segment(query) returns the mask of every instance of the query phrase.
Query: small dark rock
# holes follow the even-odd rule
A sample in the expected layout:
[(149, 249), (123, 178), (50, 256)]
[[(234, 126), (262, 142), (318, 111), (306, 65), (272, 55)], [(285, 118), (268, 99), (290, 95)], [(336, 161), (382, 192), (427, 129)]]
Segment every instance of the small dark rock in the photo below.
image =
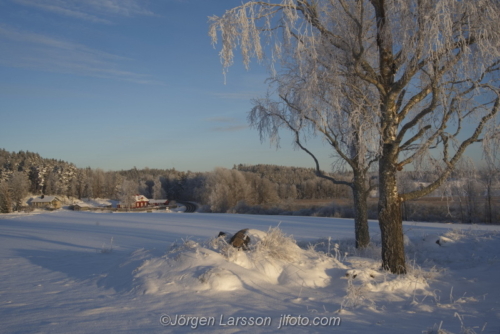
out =
[(245, 233), (249, 230), (248, 229), (244, 229), (239, 231), (231, 238), (229, 243), (234, 247), (238, 249), (248, 250), (248, 245), (250, 241), (250, 237)]

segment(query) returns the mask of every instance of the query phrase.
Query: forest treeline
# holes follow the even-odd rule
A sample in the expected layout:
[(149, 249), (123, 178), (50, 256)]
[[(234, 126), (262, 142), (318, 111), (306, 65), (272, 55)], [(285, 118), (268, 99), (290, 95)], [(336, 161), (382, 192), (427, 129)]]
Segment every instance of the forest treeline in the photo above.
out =
[[(173, 169), (153, 169), (147, 168), (116, 171), (105, 171), (101, 169), (77, 168), (74, 164), (60, 160), (42, 158), (38, 153), (20, 151), (16, 153), (0, 149), (0, 212), (10, 212), (24, 207), (26, 197), (30, 195), (56, 195), (77, 198), (105, 198), (123, 200), (135, 194), (141, 194), (153, 199), (167, 198), (173, 200), (195, 201), (200, 204), (203, 211), (214, 212), (319, 215), (353, 218), (351, 189), (347, 186), (335, 184), (328, 180), (316, 177), (314, 169), (269, 165), (234, 165), (232, 169), (217, 168), (209, 172), (180, 171)], [(452, 199), (443, 201), (443, 207), (437, 210), (434, 204), (423, 210), (420, 204), (409, 202), (404, 205), (404, 218), (408, 220), (433, 220), (469, 222), (488, 221), (494, 222), (499, 216), (494, 203), (497, 180), (467, 168), (466, 173), (457, 171), (446, 185), (433, 196)], [(432, 172), (423, 173), (401, 172), (400, 184), (405, 190), (417, 188), (432, 180)], [(302, 200), (317, 200), (321, 202), (329, 201), (333, 203), (325, 207), (311, 205), (307, 207), (295, 205)], [(348, 173), (329, 174), (339, 179), (347, 180), (353, 176)], [(370, 218), (376, 219), (376, 209), (373, 203), (370, 212)], [(488, 208), (488, 196), (492, 197)], [(376, 179), (376, 173), (370, 176)]]
[(350, 189), (316, 177), (313, 169), (267, 165), (235, 165), (233, 169), (217, 168), (210, 172), (179, 171), (174, 169), (153, 169), (147, 168), (116, 171), (105, 171), (101, 169), (77, 168), (74, 164), (60, 160), (42, 158), (39, 154), (21, 151), (17, 153), (0, 150), (0, 182), (13, 192), (17, 189), (24, 194), (44, 195), (61, 195), (78, 198), (104, 198), (119, 199), (127, 193), (142, 194), (149, 198), (167, 198), (175, 200), (184, 200), (195, 201), (209, 206), (210, 211), (225, 212), (232, 208), (240, 201), (244, 201), (249, 205), (272, 205), (287, 200), (345, 198), (350, 197)]

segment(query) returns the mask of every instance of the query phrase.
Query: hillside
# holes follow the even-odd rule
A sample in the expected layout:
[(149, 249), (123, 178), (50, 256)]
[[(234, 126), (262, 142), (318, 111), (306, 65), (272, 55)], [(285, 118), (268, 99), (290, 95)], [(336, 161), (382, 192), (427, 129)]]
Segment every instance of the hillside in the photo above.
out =
[(60, 160), (43, 158), (37, 153), (27, 151), (9, 152), (0, 148), (0, 182), (8, 180), (11, 175), (16, 172), (20, 172), (26, 176), (29, 181), (29, 192), (36, 194), (43, 192), (49, 188), (51, 193), (53, 188), (67, 189), (77, 172), (77, 168), (74, 164)]

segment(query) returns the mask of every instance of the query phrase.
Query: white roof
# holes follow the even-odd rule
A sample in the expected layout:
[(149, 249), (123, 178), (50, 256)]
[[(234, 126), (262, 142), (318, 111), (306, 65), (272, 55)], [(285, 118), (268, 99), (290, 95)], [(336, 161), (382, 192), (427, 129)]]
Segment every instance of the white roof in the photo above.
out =
[(139, 201), (148, 201), (150, 200), (145, 197), (146, 196), (140, 195), (135, 195), (134, 198), (136, 202)]
[(41, 203), (49, 203), (53, 201), (54, 200), (56, 200), (61, 201), (55, 196), (44, 196), (43, 198), (39, 197), (36, 198), (32, 200), (32, 202)]
[(168, 201), (168, 199), (150, 199), (149, 202), (152, 203), (164, 203)]

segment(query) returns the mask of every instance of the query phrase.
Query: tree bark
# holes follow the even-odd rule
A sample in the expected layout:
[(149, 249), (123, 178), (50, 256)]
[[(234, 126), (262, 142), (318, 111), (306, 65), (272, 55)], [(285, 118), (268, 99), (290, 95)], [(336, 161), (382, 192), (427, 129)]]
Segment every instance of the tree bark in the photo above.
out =
[(487, 220), (489, 224), (492, 224), (493, 222), (492, 216), (493, 218), (492, 211), (492, 186), (490, 182), (491, 181), (488, 181), (487, 190)]
[(379, 91), (381, 98), (381, 126), (382, 154), (379, 160), (379, 195), (378, 212), (382, 243), (382, 268), (396, 274), (405, 274), (406, 270), (402, 222), (401, 199), (398, 192), (397, 181), (399, 147), (401, 143), (397, 136), (399, 124), (396, 101), (396, 92), (394, 84), (395, 63), (393, 53), (393, 36), (387, 21), (387, 3), (383, 0), (370, 0), (374, 8), (377, 22), (377, 42), (379, 62)]
[(405, 274), (406, 270), (404, 246), (404, 240), (402, 223), (401, 200), (397, 188), (396, 176), (397, 172), (395, 148), (393, 144), (384, 144), (382, 157), (379, 163), (379, 198), (378, 207), (382, 246), (382, 268), (396, 274)]
[(353, 191), (354, 204), (355, 218), (355, 230), (356, 248), (364, 248), (368, 246), (370, 242), (369, 228), (367, 216), (368, 216), (367, 204), (367, 200), (368, 192), (367, 188), (365, 175), (361, 172), (354, 172), (354, 177), (352, 189)]

